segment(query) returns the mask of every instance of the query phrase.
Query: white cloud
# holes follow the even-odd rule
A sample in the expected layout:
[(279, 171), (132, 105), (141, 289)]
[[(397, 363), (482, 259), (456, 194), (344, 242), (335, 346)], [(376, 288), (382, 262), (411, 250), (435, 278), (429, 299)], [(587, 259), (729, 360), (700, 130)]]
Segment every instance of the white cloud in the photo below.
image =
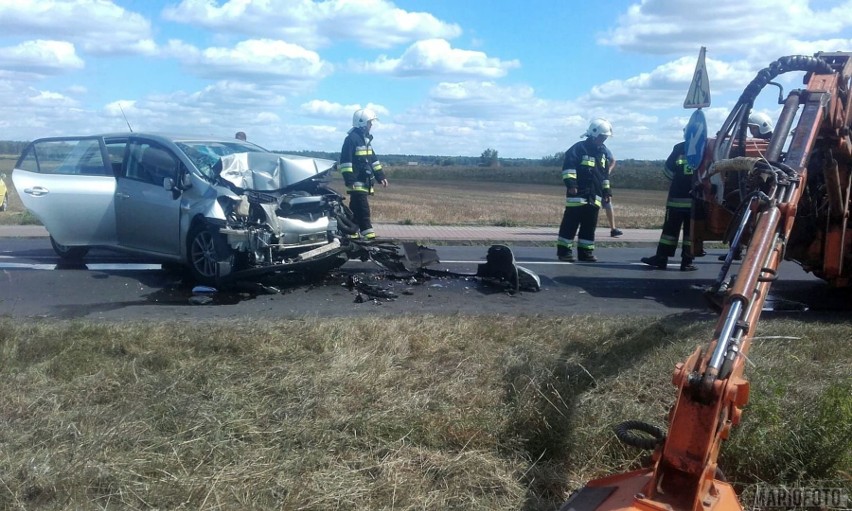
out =
[(12, 47), (0, 48), (0, 69), (28, 75), (54, 75), (84, 68), (84, 62), (76, 53), (74, 45), (68, 42), (52, 40), (34, 40), (24, 42)]
[(325, 100), (319, 100), (315, 99), (302, 104), (300, 107), (300, 112), (305, 115), (316, 118), (330, 120), (333, 124), (346, 126), (350, 121), (355, 111), (361, 108), (367, 108), (372, 110), (379, 116), (379, 123), (382, 123), (382, 118), (387, 118), (390, 114), (387, 108), (382, 105), (370, 103), (365, 105), (355, 104), (342, 104)]
[[(615, 104), (623, 108), (631, 107), (640, 110), (652, 110), (681, 107), (691, 84), (696, 64), (697, 54), (693, 57), (683, 57), (660, 65), (650, 71), (625, 79), (612, 80), (593, 86), (588, 93), (580, 97), (577, 101), (596, 106), (602, 106)], [(727, 62), (707, 58), (705, 61), (710, 83), (711, 97), (714, 91), (718, 94), (723, 92), (740, 91), (754, 76), (757, 70), (744, 61)]]
[(3, 36), (23, 36), (27, 38), (46, 38), (67, 40), (74, 43), (86, 52), (95, 55), (124, 54), (153, 54), (156, 50), (156, 46), (152, 39), (150, 22), (139, 14), (128, 11), (110, 1), (102, 0), (15, 0), (0, 3), (0, 17), (3, 21)]
[(34, 94), (26, 98), (26, 102), (36, 107), (55, 108), (61, 108), (76, 107), (78, 102), (60, 93), (49, 91), (38, 91)]
[(566, 148), (566, 137), (575, 142), (574, 132), (580, 133), (579, 125), (585, 122), (572, 102), (545, 100), (537, 97), (533, 88), (526, 86), (507, 86), (488, 81), (466, 81), (462, 82), (443, 82), (432, 88), (425, 102), (406, 111), (394, 115), (393, 123), (377, 131), (378, 145), (394, 152), (409, 154), (421, 154), (424, 139), (433, 148), (431, 154), (450, 155), (475, 155), (489, 147), (495, 148), (503, 155), (525, 156), (537, 158)]
[(222, 80), (204, 87), (202, 90), (189, 94), (190, 100), (201, 106), (206, 106), (212, 109), (217, 109), (234, 107), (244, 109), (271, 108), (277, 108), (287, 104), (287, 98), (276, 91), (253, 83), (228, 80)]
[(314, 117), (335, 120), (339, 120), (351, 114), (360, 107), (354, 104), (346, 105), (325, 100), (317, 100), (315, 99), (302, 104), (299, 110), (305, 114)]
[(282, 41), (265, 39), (244, 40), (231, 47), (215, 47), (200, 49), (180, 41), (170, 40), (166, 52), (180, 61), (195, 73), (201, 77), (239, 81), (253, 81), (288, 89), (301, 88), (311, 85), (331, 73), (333, 67), (326, 62), (315, 52), (293, 44)]
[(400, 58), (395, 59), (384, 56), (371, 63), (366, 63), (361, 66), (361, 70), (371, 72), (391, 74), (399, 76), (473, 76), (485, 78), (498, 78), (506, 75), (507, 70), (521, 66), (517, 60), (507, 61), (489, 57), (483, 52), (452, 48), (448, 41), (441, 39), (429, 39), (416, 42), (408, 47)]
[(261, 2), (250, 2), (243, 0), (228, 0), (220, 6), (208, 0), (183, 0), (178, 5), (164, 9), (163, 17), (170, 21), (198, 25), (218, 31), (267, 37), (271, 35), (312, 48), (328, 45), (333, 40), (354, 40), (364, 47), (385, 48), (421, 39), (434, 37), (451, 38), (462, 34), (458, 25), (446, 23), (426, 12), (410, 12), (395, 7), (393, 3), (385, 0), (362, 0), (355, 2), (347, 0), (269, 0)]
[[(852, 26), (852, 0), (819, 2), (820, 7), (811, 7), (818, 2), (804, 0), (716, 0), (712, 2), (701, 0), (644, 0), (632, 6), (619, 17), (614, 27), (598, 36), (599, 43), (618, 47), (627, 51), (650, 54), (674, 54), (697, 53), (699, 46), (706, 46), (711, 55), (745, 55), (752, 63), (764, 63), (786, 54), (794, 54), (794, 50), (808, 44), (801, 44), (800, 37), (827, 38)], [(811, 45), (812, 51), (825, 50)]]

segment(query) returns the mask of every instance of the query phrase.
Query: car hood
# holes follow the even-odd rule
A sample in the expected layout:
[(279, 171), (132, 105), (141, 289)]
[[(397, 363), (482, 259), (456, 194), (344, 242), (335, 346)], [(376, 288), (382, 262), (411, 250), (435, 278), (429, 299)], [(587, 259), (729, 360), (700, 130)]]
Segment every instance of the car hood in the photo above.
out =
[(283, 189), (312, 178), (320, 176), (335, 168), (336, 162), (332, 160), (313, 158), (294, 155), (285, 155), (270, 153), (250, 152), (252, 153), (239, 153), (223, 156), (214, 168), (220, 178), (226, 182), (241, 190), (265, 191), (274, 191)]

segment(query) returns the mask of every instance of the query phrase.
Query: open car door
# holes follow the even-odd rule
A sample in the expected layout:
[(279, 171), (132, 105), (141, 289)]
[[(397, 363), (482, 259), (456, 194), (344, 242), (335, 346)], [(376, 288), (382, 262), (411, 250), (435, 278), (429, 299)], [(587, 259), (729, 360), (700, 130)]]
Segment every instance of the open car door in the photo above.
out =
[(108, 246), (116, 244), (114, 197), (116, 182), (103, 137), (91, 136), (37, 139), (25, 148), (12, 173), (12, 180), (25, 207), (39, 219), (56, 242), (66, 246)]

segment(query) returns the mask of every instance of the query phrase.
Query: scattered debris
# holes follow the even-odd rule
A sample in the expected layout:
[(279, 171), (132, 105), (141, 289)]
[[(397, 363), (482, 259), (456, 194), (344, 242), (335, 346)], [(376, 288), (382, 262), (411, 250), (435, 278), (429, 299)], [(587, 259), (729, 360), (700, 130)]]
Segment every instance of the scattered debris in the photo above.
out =
[[(485, 263), (479, 264), (475, 274), (461, 273), (427, 267), (440, 262), (437, 251), (426, 246), (410, 242), (402, 243), (402, 252), (396, 243), (383, 241), (358, 241), (359, 259), (373, 262), (385, 270), (381, 275), (346, 275), (339, 285), (356, 294), (355, 303), (391, 301), (397, 299), (400, 294), (410, 296), (416, 294), (413, 287), (426, 284), (432, 288), (447, 288), (446, 282), (434, 281), (438, 279), (455, 279), (465, 281), (476, 281), (512, 294), (522, 291), (541, 291), (540, 278), (531, 271), (516, 264), (512, 250), (506, 245), (493, 245), (488, 250)], [(280, 274), (273, 282), (268, 272), (253, 280), (231, 281), (229, 291), (240, 290), (244, 295), (279, 294), (286, 291), (287, 285), (280, 280), (294, 274)], [(210, 286), (194, 286), (188, 302), (193, 305), (205, 305), (219, 303), (220, 290)], [(310, 283), (306, 291), (319, 286), (328, 285), (342, 277), (338, 271), (332, 270), (324, 274), (321, 281), (306, 279)], [(399, 294), (392, 289), (393, 284), (381, 283), (382, 279), (399, 281), (406, 286)], [(295, 279), (304, 285), (305, 278)]]
[(208, 294), (197, 294), (199, 295), (194, 295), (190, 297), (188, 301), (192, 305), (208, 305), (213, 303), (213, 298)]

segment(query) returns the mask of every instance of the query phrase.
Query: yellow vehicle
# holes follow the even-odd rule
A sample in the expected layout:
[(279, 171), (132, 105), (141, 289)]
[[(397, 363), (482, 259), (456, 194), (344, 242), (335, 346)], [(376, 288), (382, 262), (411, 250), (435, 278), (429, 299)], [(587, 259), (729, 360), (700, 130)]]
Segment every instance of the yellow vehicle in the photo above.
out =
[(8, 191), (7, 186), (5, 182), (6, 174), (4, 173), (0, 173), (0, 212), (6, 211), (8, 207)]

